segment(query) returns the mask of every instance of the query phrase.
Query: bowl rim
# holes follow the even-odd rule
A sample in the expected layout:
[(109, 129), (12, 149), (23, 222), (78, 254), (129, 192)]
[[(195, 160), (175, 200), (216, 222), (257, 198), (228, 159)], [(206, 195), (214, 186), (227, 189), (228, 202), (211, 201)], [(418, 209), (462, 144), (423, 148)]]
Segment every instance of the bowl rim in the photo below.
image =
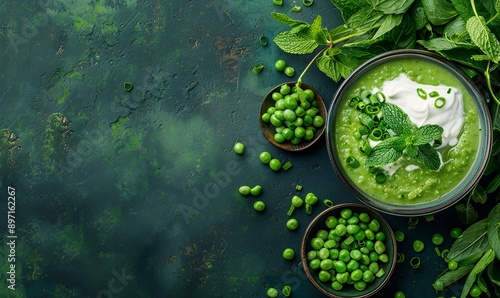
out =
[[(335, 93), (329, 108), (326, 126), (326, 144), (331, 163), (337, 175), (344, 186), (360, 201), (375, 209), (384, 213), (399, 216), (420, 216), (432, 214), (443, 210), (453, 205), (466, 196), (483, 174), (490, 156), (492, 144), (492, 122), (490, 113), (483, 96), (469, 77), (460, 69), (454, 64), (435, 53), (423, 50), (413, 49), (403, 49), (399, 50), (392, 50), (376, 56), (363, 63), (350, 74), (341, 84)], [(336, 157), (332, 138), (336, 117), (335, 112), (343, 92), (348, 91), (352, 81), (358, 77), (363, 75), (367, 66), (378, 66), (387, 60), (398, 59), (407, 55), (412, 58), (425, 59), (435, 63), (451, 71), (470, 93), (477, 108), (480, 116), (481, 134), (485, 135), (479, 141), (485, 145), (479, 146), (477, 156), (484, 152), (484, 158), (478, 162), (477, 158), (472, 165), (472, 169), (477, 171), (469, 171), (459, 184), (460, 188), (454, 195), (453, 190), (431, 201), (408, 205), (399, 205), (382, 201), (371, 197), (358, 189), (344, 171), (342, 165), (339, 165)], [(447, 196), (452, 196), (445, 201), (439, 200)]]
[(310, 89), (314, 92), (318, 105), (319, 113), (321, 113), (325, 123), (321, 128), (316, 131), (315, 136), (312, 140), (308, 141), (303, 141), (298, 144), (293, 144), (288, 141), (284, 143), (279, 143), (274, 140), (274, 134), (271, 133), (271, 124), (265, 123), (262, 119), (262, 115), (268, 110), (265, 108), (265, 104), (272, 95), (272, 93), (279, 89), (282, 85), (287, 84), (292, 88), (296, 85), (297, 81), (291, 81), (282, 83), (272, 88), (264, 97), (259, 108), (259, 121), (262, 133), (269, 142), (275, 146), (281, 149), (288, 151), (300, 151), (308, 148), (315, 144), (323, 135), (326, 129), (326, 123), (328, 116), (328, 110), (322, 97), (320, 93), (313, 87), (307, 83), (301, 82), (301, 87), (304, 89)]
[(339, 296), (334, 293), (327, 291), (312, 275), (307, 258), (307, 250), (306, 248), (309, 243), (308, 240), (311, 232), (314, 228), (315, 225), (320, 223), (319, 220), (325, 215), (335, 211), (339, 211), (345, 208), (356, 208), (365, 210), (370, 213), (373, 213), (381, 221), (381, 225), (385, 226), (389, 232), (389, 234), (386, 238), (386, 246), (390, 243), (393, 249), (393, 254), (389, 261), (390, 265), (388, 267), (389, 270), (386, 271), (386, 275), (379, 285), (369, 292), (363, 294), (358, 296), (349, 296), (349, 298), (367, 298), (379, 292), (389, 281), (392, 275), (395, 270), (397, 257), (397, 244), (394, 232), (389, 223), (382, 214), (375, 209), (365, 204), (359, 203), (347, 202), (343, 203), (337, 204), (324, 210), (313, 218), (307, 227), (302, 238), (300, 255), (302, 266), (309, 280), (319, 291), (327, 296), (334, 298), (343, 298), (346, 296)]

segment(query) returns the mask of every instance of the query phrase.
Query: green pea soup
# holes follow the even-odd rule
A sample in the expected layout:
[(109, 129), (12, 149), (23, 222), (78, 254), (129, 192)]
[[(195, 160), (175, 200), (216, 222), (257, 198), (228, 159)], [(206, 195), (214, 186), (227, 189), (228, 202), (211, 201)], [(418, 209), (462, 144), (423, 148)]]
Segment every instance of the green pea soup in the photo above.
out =
[[(360, 191), (372, 198), (385, 203), (400, 205), (414, 205), (432, 201), (437, 199), (448, 193), (464, 180), (477, 157), (479, 150), (481, 125), (478, 109), (468, 89), (451, 72), (434, 62), (416, 57), (397, 59), (374, 67), (363, 75), (346, 90), (345, 96), (339, 99), (336, 117), (334, 121), (334, 133), (332, 137), (340, 165), (345, 174)], [(360, 93), (362, 89), (371, 90), (381, 87), (383, 83), (394, 79), (404, 73), (409, 78), (416, 83), (435, 86), (442, 85), (457, 88), (463, 94), (464, 122), (456, 145), (445, 147), (440, 151), (444, 165), (437, 171), (431, 170), (422, 165), (418, 166), (418, 162), (409, 158), (401, 160), (401, 166), (387, 177), (386, 181), (382, 183), (376, 182), (374, 174), (370, 173), (364, 165), (367, 155), (363, 154), (359, 149), (362, 143), (356, 133), (362, 125), (357, 119), (360, 112), (349, 106), (349, 100)], [(347, 157), (355, 157), (362, 165), (356, 168), (348, 166), (346, 161)]]

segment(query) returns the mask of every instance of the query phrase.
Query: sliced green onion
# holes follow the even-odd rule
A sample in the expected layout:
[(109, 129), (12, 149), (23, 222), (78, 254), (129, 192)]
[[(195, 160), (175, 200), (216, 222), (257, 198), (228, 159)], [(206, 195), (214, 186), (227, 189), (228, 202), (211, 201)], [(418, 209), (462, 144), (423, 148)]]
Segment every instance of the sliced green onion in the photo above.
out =
[(353, 236), (351, 235), (350, 235), (342, 242), (347, 245), (351, 245), (354, 241), (355, 240)]
[(447, 94), (450, 94), (452, 90), (453, 89), (449, 88), (448, 87)]
[(302, 190), (303, 187), (300, 185), (296, 185), (295, 189), (299, 191)]
[(375, 176), (375, 181), (379, 184), (381, 184), (385, 182), (386, 180), (386, 175), (383, 173), (377, 173)]
[(352, 168), (358, 168), (360, 165), (359, 161), (354, 157), (352, 156), (350, 156), (346, 158), (347, 165), (348, 165)]
[(425, 100), (426, 98), (427, 100), (427, 95), (426, 91), (421, 88), (417, 88), (417, 93), (419, 97)]
[(433, 91), (429, 93), (429, 96), (432, 97), (438, 97), (439, 96), (439, 92), (435, 91)]
[(259, 41), (262, 46), (266, 46), (268, 45), (268, 41), (267, 37), (266, 37), (263, 35), (261, 35), (259, 39)]
[(378, 141), (382, 139), (383, 134), (382, 130), (379, 128), (374, 128), (371, 132), (369, 136), (370, 139), (374, 141)]
[(378, 95), (376, 94), (371, 94), (369, 98), (369, 99), (371, 103), (371, 104), (376, 105), (378, 105), (380, 102), (378, 98)]
[(354, 132), (353, 136), (357, 139), (361, 139), (361, 135), (359, 131), (355, 131), (357, 132)]
[(324, 205), (329, 208), (330, 207), (334, 206), (334, 204), (331, 200), (327, 199), (324, 199), (323, 202)]
[(133, 89), (133, 84), (129, 82), (124, 82), (124, 89), (127, 91), (131, 91), (132, 87)]
[(446, 260), (449, 253), (449, 250), (447, 249), (443, 249), (445, 250), (441, 251), (441, 255), (440, 255), (442, 258)]
[(435, 246), (437, 247), (434, 248), (437, 255), (440, 256), (441, 256), (442, 253), (441, 252), (439, 248), (440, 247)]
[(400, 263), (404, 262), (405, 258), (405, 257), (404, 253), (399, 252), (398, 251), (397, 256), (396, 262), (399, 263)]
[(302, 0), (302, 4), (306, 7), (308, 7), (312, 5), (314, 1), (315, 0)]
[(367, 127), (366, 126), (362, 126), (358, 129), (358, 133), (362, 136), (368, 135), (369, 133), (369, 131)]
[(379, 268), (381, 269), (374, 275), (377, 277), (383, 277), (381, 276), (385, 275), (385, 270), (383, 268)]
[(351, 107), (355, 107), (361, 100), (359, 96), (354, 96), (356, 97), (351, 98), (349, 102), (349, 106)]
[(410, 265), (415, 269), (417, 269), (420, 265), (421, 262), (419, 257), (412, 257), (414, 258), (410, 259)]
[(287, 216), (291, 216), (292, 215), (294, 210), (296, 207), (292, 205), (291, 205), (287, 213)]
[(370, 129), (372, 129), (374, 125), (374, 121), (369, 115), (365, 114), (360, 114), (358, 117), (361, 123)]
[(385, 94), (379, 91), (379, 92), (376, 93), (377, 98), (380, 103), (382, 103), (386, 102), (386, 99)]
[(282, 169), (286, 171), (287, 170), (292, 167), (292, 163), (289, 161), (287, 161), (282, 167)]
[(360, 96), (362, 99), (365, 98), (369, 97), (371, 94), (372, 93), (367, 90), (363, 90), (360, 94)]
[(366, 155), (369, 155), (370, 154), (372, 149), (369, 143), (365, 139), (361, 147), (359, 147), (360, 152)]
[(411, 217), (408, 219), (408, 223), (410, 226), (414, 226), (418, 224), (418, 217)]
[(363, 101), (359, 101), (356, 106), (356, 110), (361, 110), (365, 109), (366, 105)]
[(358, 240), (358, 243), (359, 247), (364, 247), (366, 243), (365, 242), (364, 240)]
[(285, 297), (289, 297), (291, 294), (292, 289), (289, 285), (285, 285), (282, 290), (282, 292)]
[(368, 105), (366, 105), (365, 112), (370, 115), (377, 115), (381, 110), (379, 106), (375, 106), (372, 104)]
[(259, 64), (255, 66), (252, 70), (253, 73), (259, 73), (264, 69), (264, 65), (263, 64)]
[(310, 215), (311, 213), (312, 215), (312, 205), (308, 204), (305, 205), (306, 214)]
[(437, 108), (441, 108), (445, 105), (446, 101), (445, 98), (441, 97), (439, 97), (435, 100), (434, 105)]
[(301, 11), (301, 7), (299, 6), (294, 6), (292, 9), (292, 11), (296, 12), (300, 12)]

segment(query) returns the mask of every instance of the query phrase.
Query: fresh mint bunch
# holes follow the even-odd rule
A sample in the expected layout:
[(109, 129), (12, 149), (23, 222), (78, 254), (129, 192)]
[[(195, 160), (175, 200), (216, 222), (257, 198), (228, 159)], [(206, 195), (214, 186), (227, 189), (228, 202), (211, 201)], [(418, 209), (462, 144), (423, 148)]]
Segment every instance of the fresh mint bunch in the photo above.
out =
[(441, 165), (441, 160), (436, 150), (432, 147), (431, 143), (436, 140), (441, 140), (443, 131), (443, 128), (437, 125), (426, 125), (419, 127), (413, 123), (407, 114), (400, 108), (394, 104), (384, 103), (382, 107), (382, 111), (388, 130), (394, 135), (382, 141), (373, 148), (366, 161), (366, 166), (380, 166), (395, 162), (398, 159), (404, 154), (409, 157), (415, 159), (428, 168), (435, 171), (439, 169)]

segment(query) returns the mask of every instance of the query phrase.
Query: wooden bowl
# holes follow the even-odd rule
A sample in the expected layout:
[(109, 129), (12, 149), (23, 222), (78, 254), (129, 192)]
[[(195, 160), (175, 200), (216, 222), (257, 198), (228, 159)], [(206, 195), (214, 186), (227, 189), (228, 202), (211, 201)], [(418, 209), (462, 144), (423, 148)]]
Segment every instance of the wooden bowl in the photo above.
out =
[(267, 112), (269, 107), (274, 107), (276, 102), (272, 99), (272, 94), (279, 91), (282, 85), (286, 84), (293, 88), (296, 84), (296, 82), (286, 82), (275, 87), (265, 96), (260, 109), (259, 119), (262, 132), (268, 141), (275, 146), (286, 151), (298, 151), (306, 149), (313, 145), (317, 140), (321, 138), (325, 130), (327, 115), (327, 110), (321, 95), (312, 86), (302, 83), (301, 86), (302, 89), (310, 89), (314, 92), (317, 103), (318, 113), (325, 121), (324, 125), (316, 130), (314, 137), (310, 140), (301, 140), (299, 144), (294, 144), (289, 141), (285, 141), (284, 143), (279, 143), (275, 141), (274, 136), (276, 129), (271, 123), (267, 123), (262, 120), (262, 115)]

